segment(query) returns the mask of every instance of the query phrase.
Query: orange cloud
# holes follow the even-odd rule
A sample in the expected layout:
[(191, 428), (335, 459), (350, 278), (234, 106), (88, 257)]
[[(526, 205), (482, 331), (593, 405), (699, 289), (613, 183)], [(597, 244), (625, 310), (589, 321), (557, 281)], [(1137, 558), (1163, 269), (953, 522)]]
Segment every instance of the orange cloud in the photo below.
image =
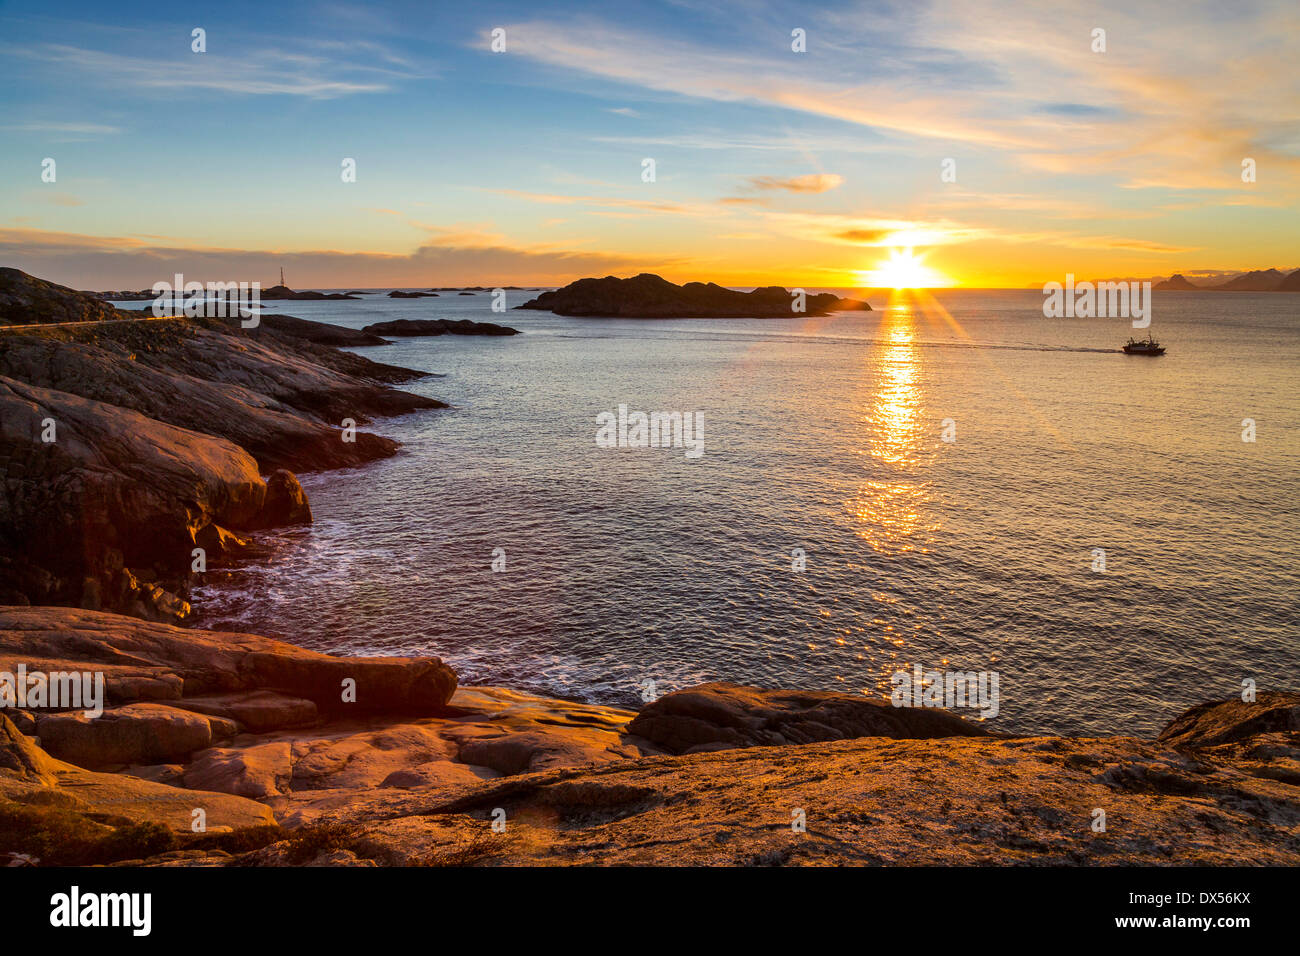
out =
[(767, 176), (750, 177), (748, 181), (754, 188), (764, 190), (783, 190), (799, 193), (822, 193), (840, 186), (843, 182), (843, 178), (835, 174), (809, 174), (786, 178), (779, 178)]

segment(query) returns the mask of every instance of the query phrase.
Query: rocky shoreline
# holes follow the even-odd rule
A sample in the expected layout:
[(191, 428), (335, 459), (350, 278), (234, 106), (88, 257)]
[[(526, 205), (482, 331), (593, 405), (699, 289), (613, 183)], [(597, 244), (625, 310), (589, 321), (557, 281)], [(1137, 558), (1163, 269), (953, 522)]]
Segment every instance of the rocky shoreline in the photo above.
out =
[(141, 319), (109, 308), (90, 296), (11, 270), (0, 271), (0, 301), (5, 325), (47, 325), (0, 333), (0, 458), (4, 463), (5, 496), (0, 501), (0, 601), (10, 604), (59, 604), (120, 611), (157, 620), (182, 621), (190, 614), (186, 594), (202, 568), (235, 557), (246, 545), (241, 533), (310, 521), (310, 510), (294, 472), (356, 466), (397, 453), (397, 442), (361, 429), (376, 418), (447, 406), (442, 402), (392, 388), (424, 373), (377, 363), (334, 346), (383, 343), (378, 337), (289, 317), (262, 317), (257, 327), (245, 329), (238, 318)]
[[(1264, 693), (1253, 703), (1231, 700), (1201, 704), (1173, 720), (1156, 739), (1006, 737), (942, 711), (900, 707), (859, 696), (710, 684), (675, 692), (633, 712), (526, 695), (501, 688), (457, 687), (454, 672), (438, 659), (329, 657), (255, 635), (200, 631), (78, 608), (0, 608), (0, 671), (104, 672), (109, 708), (95, 720), (73, 712), (0, 711), (0, 851), (48, 863), (79, 861), (157, 866), (570, 864), (727, 865), (803, 864), (1294, 865), (1300, 861), (1300, 694)], [(65, 835), (57, 845), (39, 841), (52, 828)]]
[[(437, 658), (331, 657), (261, 636), (184, 628), (197, 548), (214, 565), (244, 553), (243, 532), (311, 521), (310, 507), (292, 470), (349, 467), (396, 453), (391, 439), (354, 430), (375, 418), (446, 405), (390, 387), (422, 375), (337, 350), (375, 335), (281, 316), (245, 330), (237, 319), (138, 320), (85, 294), (0, 269), (0, 325), (49, 324), (49, 329), (0, 331), (0, 442), (6, 491), (0, 510), (0, 690), (5, 674), (100, 674), (106, 697), (102, 715), (15, 700), (0, 708), (0, 849), (13, 863), (175, 865), (768, 864), (1280, 864), (1300, 863), (1300, 695), (1285, 693), (1203, 704), (1174, 719), (1157, 739), (1006, 737), (949, 713), (843, 694), (708, 684), (660, 697), (636, 712), (543, 698), (501, 688), (459, 687), (455, 671)], [(1110, 823), (1094, 829), (1097, 809)]]

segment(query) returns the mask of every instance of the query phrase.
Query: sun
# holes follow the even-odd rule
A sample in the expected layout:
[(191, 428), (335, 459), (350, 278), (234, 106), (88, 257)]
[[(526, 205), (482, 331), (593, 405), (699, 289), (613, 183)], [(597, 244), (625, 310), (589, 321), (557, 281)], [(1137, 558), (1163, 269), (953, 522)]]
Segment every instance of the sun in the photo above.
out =
[(923, 256), (918, 256), (910, 249), (893, 249), (889, 258), (879, 264), (877, 268), (860, 274), (865, 284), (870, 287), (899, 289), (932, 288), (943, 284), (941, 277), (923, 264)]

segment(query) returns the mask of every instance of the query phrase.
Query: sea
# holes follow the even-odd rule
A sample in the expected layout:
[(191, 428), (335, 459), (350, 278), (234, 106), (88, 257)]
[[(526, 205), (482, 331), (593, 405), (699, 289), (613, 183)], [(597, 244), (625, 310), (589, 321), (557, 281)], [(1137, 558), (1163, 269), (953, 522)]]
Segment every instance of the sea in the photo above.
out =
[[(896, 674), (912, 670), (997, 674), (997, 716), (969, 714), (1003, 733), (1151, 736), (1182, 709), (1203, 700), (1300, 685), (1300, 295), (1155, 292), (1150, 331), (1168, 351), (1156, 359), (1118, 351), (1135, 331), (1127, 318), (1045, 318), (1041, 290), (945, 290), (872, 294), (873, 311), (785, 319), (627, 320), (512, 310), (537, 292), (508, 290), (506, 313), (492, 311), (492, 292), (394, 301), (382, 290), (355, 301), (266, 303), (269, 311), (355, 328), (394, 318), (463, 318), (507, 324), (523, 332), (515, 337), (417, 336), (357, 353), (431, 374), (402, 387), (452, 405), (363, 426), (402, 442), (397, 456), (350, 470), (300, 475), (316, 517), (312, 526), (262, 534), (258, 560), (216, 576), (193, 593), (197, 626), (269, 635), (336, 654), (441, 656), (462, 681), (626, 707), (705, 680), (888, 697)], [(691, 413), (701, 453), (682, 447), (628, 447), (596, 439), (622, 413)]]

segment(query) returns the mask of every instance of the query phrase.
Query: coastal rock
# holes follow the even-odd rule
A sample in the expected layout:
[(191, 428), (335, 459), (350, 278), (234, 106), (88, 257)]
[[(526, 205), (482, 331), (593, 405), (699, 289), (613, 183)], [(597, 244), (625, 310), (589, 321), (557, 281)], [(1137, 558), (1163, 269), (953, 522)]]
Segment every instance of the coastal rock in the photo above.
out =
[(329, 851), (323, 851), (311, 860), (302, 865), (306, 867), (374, 867), (379, 865), (372, 860), (360, 858), (350, 850), (333, 850)]
[(842, 299), (829, 293), (806, 295), (803, 312), (794, 311), (792, 293), (781, 287), (758, 288), (747, 294), (711, 283), (693, 282), (678, 286), (652, 274), (641, 274), (627, 280), (613, 277), (581, 279), (558, 290), (547, 292), (515, 308), (551, 311), (558, 315), (634, 318), (702, 318), (711, 317), (798, 318), (804, 316), (820, 316), (843, 310), (871, 310), (869, 304), (856, 300)]
[(1276, 692), (1260, 692), (1254, 702), (1245, 702), (1238, 698), (1207, 702), (1194, 706), (1167, 724), (1156, 739), (1161, 743), (1181, 748), (1200, 748), (1238, 742), (1257, 735), (1282, 732), (1300, 735), (1300, 695)]
[(256, 691), (249, 693), (237, 693), (191, 696), (173, 702), (172, 706), (202, 714), (225, 718), (237, 723), (240, 729), (257, 734), (288, 728), (315, 724), (319, 719), (319, 710), (312, 701), (269, 691)]
[(397, 443), (362, 433), (354, 444), (339, 441), (338, 432), (321, 423), (350, 417), (362, 424), (372, 415), (396, 415), (422, 408), (446, 408), (444, 403), (381, 386), (423, 375), (315, 343), (323, 328), (331, 338), (343, 334), (347, 345), (380, 344), (384, 340), (356, 332), (285, 317), (265, 317), (265, 324), (245, 331), (236, 320), (203, 319), (150, 322), (119, 321), (0, 337), (0, 373), (24, 382), (130, 408), (167, 423), (227, 437), (253, 452), (263, 467), (345, 467), (394, 453)]
[(312, 523), (312, 513), (305, 493), (297, 477), (293, 473), (279, 468), (268, 477), (265, 502), (257, 520), (258, 525), (267, 528)]
[(455, 760), (502, 775), (511, 775), (556, 768), (606, 764), (665, 752), (652, 743), (631, 733), (628, 724), (634, 714), (618, 709), (544, 699), (499, 688), (462, 688), (451, 701), (451, 709), (460, 716), (438, 730), (443, 738), (453, 743)]
[(190, 833), (194, 809), (203, 809), (209, 830), (275, 825), (274, 816), (268, 807), (244, 798), (226, 794), (189, 791), (138, 777), (86, 770), (50, 756), (31, 739), (19, 733), (7, 716), (0, 712), (0, 799), (32, 807), (58, 807), (104, 818), (122, 818), (130, 821), (159, 823), (176, 832)]
[[(326, 346), (345, 348), (386, 344), (381, 338), (359, 330), (317, 321), (302, 319), (294, 316), (272, 313), (260, 313), (257, 328), (263, 328), (284, 336)], [(353, 296), (359, 293), (348, 293)]]
[[(133, 321), (133, 314), (111, 311), (96, 325), (38, 329), (0, 336), (0, 373), (27, 383), (133, 409), (164, 422), (228, 438), (255, 453), (264, 468), (346, 467), (394, 453), (397, 444), (387, 440), (366, 448), (367, 436), (357, 434), (357, 443), (344, 443), (325, 424), (349, 417), (363, 425), (372, 415), (393, 416), (421, 409), (447, 407), (443, 402), (385, 387), (425, 376), (422, 372), (379, 363), (332, 346), (382, 345), (385, 340), (357, 331), (287, 316), (261, 315), (257, 326), (245, 329), (237, 317)], [(50, 297), (82, 311), (105, 308), (101, 300), (9, 269), (20, 278), (6, 285), (10, 303), (31, 313), (44, 308)]]
[(197, 377), (256, 390), (306, 416), (323, 421), (335, 422), (349, 416), (362, 425), (372, 416), (396, 416), (423, 409), (448, 407), (444, 402), (384, 386), (429, 377), (427, 373), (373, 361), (352, 352), (317, 343), (299, 329), (276, 329), (269, 325), (243, 330), (234, 319), (202, 319), (197, 330), (191, 324), (181, 325), (181, 331), (194, 334), (178, 342), (175, 352), (165, 357), (169, 366), (183, 360), (192, 366)]
[(378, 720), (365, 722), (347, 721), (289, 732), (239, 736), (225, 746), (200, 752), (184, 773), (186, 787), (237, 794), (264, 800), (293, 825), (318, 816), (322, 809), (392, 790), (422, 788), (457, 789), (480, 782), (484, 771), (454, 760), (455, 747), (438, 734), (443, 721), (429, 718), (413, 721)]
[(125, 317), (123, 313), (96, 296), (80, 292), (35, 277), (14, 268), (0, 268), (0, 325), (17, 325), (114, 320)]
[[(0, 597), (13, 604), (53, 603), (119, 610), (153, 620), (186, 619), (195, 545), (219, 558), (241, 548), (236, 532), (310, 520), (310, 510), (295, 478), (274, 476), (269, 490), (253, 473), (280, 469), (349, 467), (396, 453), (397, 442), (361, 432), (344, 442), (340, 424), (446, 405), (387, 387), (423, 374), (374, 362), (320, 343), (323, 325), (285, 317), (245, 331), (237, 318), (141, 321), (107, 308), (101, 299), (8, 270), (0, 278), (6, 308), (40, 312), (48, 307), (92, 324), (47, 327), (0, 335), (0, 460), (4, 462), (5, 496), (0, 502)], [(352, 343), (384, 341), (336, 328), (326, 334)]]
[(213, 749), (197, 754), (194, 762), (183, 772), (182, 784), (189, 789), (227, 793), (259, 800), (283, 794), (292, 776), (291, 745), (284, 740), (238, 749)]
[(0, 712), (0, 779), (6, 778), (39, 785), (54, 785), (57, 781), (57, 772), (59, 763), (21, 732), (5, 713)]
[[(325, 713), (328, 724), (239, 736), (194, 754), (189, 765), (134, 766), (121, 775), (85, 771), (46, 754), (0, 713), (0, 799), (124, 814), (184, 830), (195, 808), (256, 824), (275, 818), (297, 834), (251, 852), (223, 859), (193, 858), (192, 865), (382, 864), (391, 865), (1240, 865), (1243, 845), (1254, 864), (1288, 866), (1300, 864), (1300, 734), (1294, 728), (1298, 694), (1268, 694), (1252, 705), (1227, 700), (1198, 706), (1170, 722), (1165, 739), (994, 737), (940, 712), (899, 710), (903, 721), (940, 717), (944, 725), (901, 728), (906, 737), (889, 737), (891, 713), (859, 713), (864, 698), (704, 684), (663, 709), (759, 742), (738, 748), (730, 737), (707, 745), (729, 749), (671, 756), (631, 730), (637, 721), (626, 711), (542, 698), (497, 688), (461, 688), (437, 716), (410, 719)], [(39, 670), (62, 660), (70, 670), (96, 649), (119, 671), (151, 665), (161, 654), (184, 660), (186, 690), (258, 672), (257, 653), (308, 654), (252, 635), (207, 634), (65, 609), (0, 609), (0, 670), (16, 658)], [(231, 721), (249, 693), (229, 691), (189, 701)], [(861, 731), (870, 736), (803, 743), (773, 743), (772, 732), (784, 739)], [(1114, 824), (1100, 834), (1091, 827), (1094, 807), (1104, 807)], [(505, 834), (484, 839), (499, 808), (510, 822)], [(148, 866), (186, 863), (170, 850), (141, 861)], [(791, 830), (793, 813), (805, 815), (806, 831)], [(103, 644), (100, 630), (132, 632)], [(285, 706), (273, 698), (262, 703), (268, 712)]]
[[(438, 734), (439, 721), (427, 720), (418, 722), (386, 723), (366, 728), (348, 727), (317, 735), (302, 735), (293, 741), (293, 789), (313, 793), (326, 790), (354, 790), (378, 787), (396, 773), (421, 770), (432, 764), (449, 764), (455, 749)], [(461, 779), (478, 779), (467, 766), (457, 768)]]
[[(187, 785), (247, 795), (265, 799), (287, 827), (301, 826), (343, 807), (378, 813), (404, 792), (462, 793), (486, 779), (544, 769), (601, 765), (662, 753), (657, 748), (625, 732), (632, 713), (612, 708), (550, 700), (502, 688), (459, 688), (441, 716), (420, 719), (371, 717), (364, 720), (338, 720), (292, 730), (241, 735), (218, 748), (198, 754), (187, 772)], [(268, 755), (275, 755), (275, 774), (265, 773)], [(277, 745), (288, 745), (287, 759)]]
[(246, 551), (249, 547), (248, 541), (214, 523), (210, 523), (200, 528), (195, 535), (195, 545), (203, 549), (209, 561), (219, 558), (235, 556)]
[[(261, 469), (349, 467), (396, 453), (397, 442), (362, 432), (354, 443), (341, 442), (337, 428), (319, 419), (312, 394), (337, 388), (354, 392), (351, 417), (364, 422), (372, 404), (364, 399), (376, 386), (348, 380), (325, 368), (315, 367), (255, 342), (242, 344), (228, 334), (193, 328), (182, 322), (121, 323), (63, 331), (87, 338), (88, 342), (12, 333), (0, 336), (0, 374), (32, 385), (56, 390), (135, 411), (161, 422), (233, 441), (255, 457)], [(422, 399), (417, 403), (442, 407), (442, 403)]]
[[(121, 609), (145, 620), (162, 621), (182, 621), (189, 617), (192, 609), (188, 601), (157, 583), (139, 579), (131, 569), (122, 568), (110, 582), (110, 589), (106, 592), (98, 586), (100, 582), (93, 578), (85, 580), (82, 595), (82, 607), (101, 607), (108, 606)], [(180, 584), (168, 584), (179, 589), (184, 583), (177, 578)]]
[(34, 714), (28, 711), (14, 708), (7, 711), (16, 728), (22, 733), (29, 736), (35, 736), (37, 732), (37, 728), (36, 718)]
[(612, 753), (606, 748), (595, 749), (571, 738), (567, 735), (538, 732), (502, 734), (465, 740), (458, 753), (458, 759), (464, 763), (487, 767), (502, 775), (512, 775), (568, 766), (611, 762), (633, 756), (632, 752)]
[(124, 775), (176, 787), (183, 787), (184, 765), (177, 763), (164, 764), (132, 765), (117, 772)]
[[(320, 818), (338, 826), (338, 844), (388, 865), (617, 865), (694, 866), (851, 865), (1241, 866), (1245, 846), (1253, 865), (1295, 866), (1300, 860), (1300, 789), (1283, 781), (1242, 774), (1232, 763), (1210, 765), (1131, 738), (1022, 738), (960, 737), (896, 740), (875, 737), (791, 746), (746, 748), (530, 774), (490, 781), (448, 801), (435, 794), (405, 794), (374, 815), (351, 816), (343, 806)], [(504, 810), (510, 827), (500, 840), (482, 840), (496, 807)], [(1094, 807), (1104, 807), (1113, 824), (1102, 834), (1091, 828)], [(794, 832), (790, 822), (799, 809), (806, 815), (806, 832)]]
[(401, 319), (368, 325), (362, 330), (368, 333), (391, 336), (436, 336), (446, 334), (463, 335), (506, 336), (520, 334), (519, 330), (493, 323), (464, 320), (434, 319), (428, 320)]
[(740, 747), (775, 746), (862, 737), (925, 738), (960, 736), (988, 736), (987, 731), (946, 711), (924, 708), (895, 708), (887, 701), (830, 692), (768, 690), (725, 683), (710, 683), (668, 694), (646, 705), (628, 727), (628, 731), (675, 754)]
[(388, 297), (405, 299), (429, 297), (437, 297), (437, 293), (425, 292), (416, 292), (392, 291), (388, 293)]
[[(183, 761), (194, 752), (211, 746), (214, 736), (213, 719), (204, 715), (181, 710), (159, 703), (136, 703), (104, 711), (99, 717), (89, 718), (80, 710), (43, 715), (37, 719), (37, 734), (45, 751), (56, 758), (90, 769), (129, 764), (150, 764)], [(217, 725), (218, 736), (230, 736), (235, 730), (232, 722), (223, 722)]]
[[(0, 500), (0, 547), (49, 572), (52, 593), (27, 594), (30, 601), (80, 602), (88, 596), (102, 605), (117, 607), (132, 604), (142, 582), (122, 572), (126, 568), (185, 574), (189, 569), (196, 532), (210, 523), (237, 530), (256, 526), (266, 498), (266, 487), (251, 456), (229, 441), (170, 426), (125, 409), (0, 377), (0, 461), (4, 462), (5, 494)], [(88, 593), (86, 579), (98, 582)], [(25, 579), (8, 585), (19, 590)]]
[[(312, 701), (323, 714), (351, 717), (366, 714), (425, 715), (443, 712), (456, 687), (456, 674), (438, 658), (334, 657), (255, 635), (182, 628), (109, 613), (61, 607), (0, 607), (0, 670), (14, 672), (20, 661), (31, 671), (103, 671), (110, 702), (130, 703), (139, 689), (181, 685), (185, 697), (224, 693), (269, 690)], [(355, 702), (344, 701), (345, 681), (355, 682)]]

